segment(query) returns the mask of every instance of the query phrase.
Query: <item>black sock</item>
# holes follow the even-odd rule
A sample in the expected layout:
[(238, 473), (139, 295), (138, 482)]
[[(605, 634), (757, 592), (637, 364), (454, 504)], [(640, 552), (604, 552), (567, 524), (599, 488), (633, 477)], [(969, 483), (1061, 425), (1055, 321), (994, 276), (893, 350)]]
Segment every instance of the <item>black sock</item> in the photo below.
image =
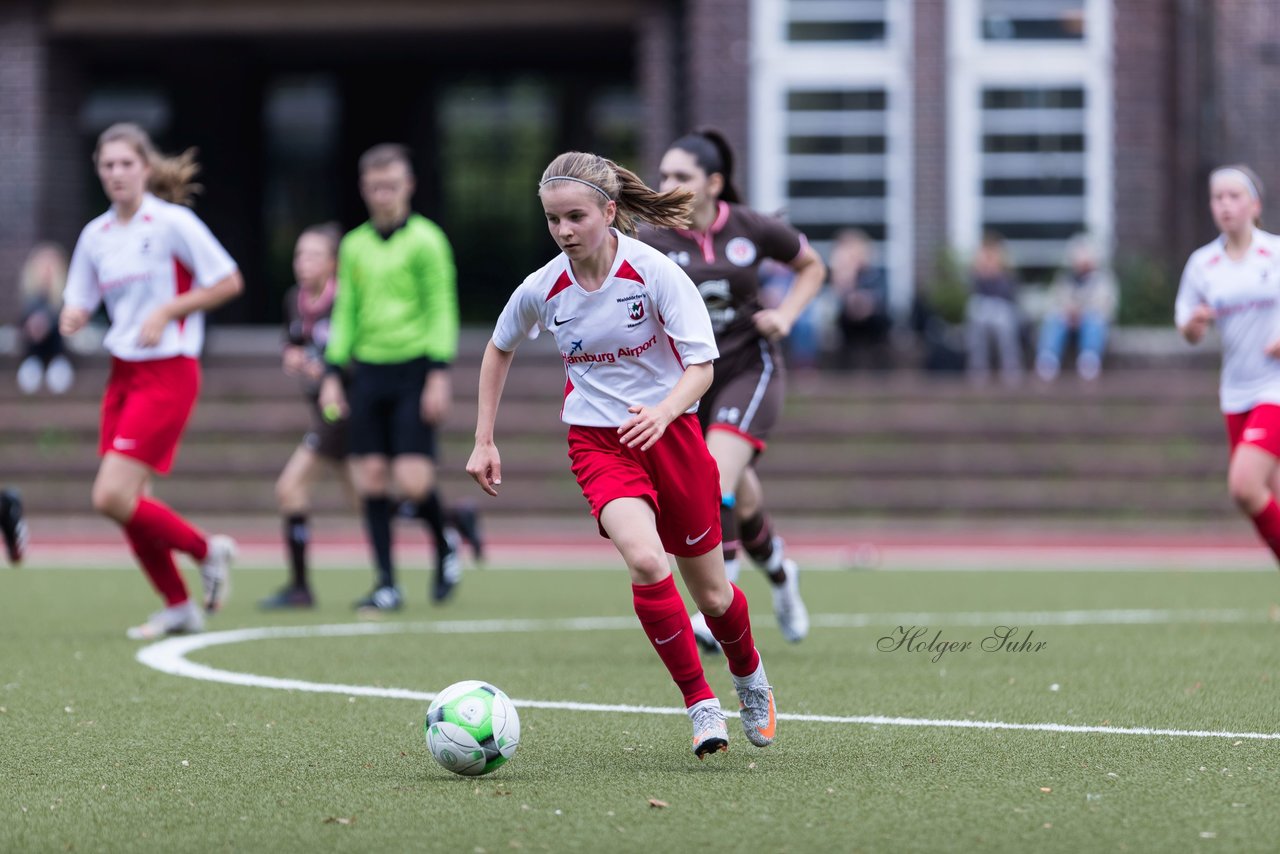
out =
[(437, 552), (442, 553), (450, 551), (451, 547), (445, 533), (446, 527), (445, 514), (437, 492), (433, 489), (418, 505), (418, 517), (422, 519), (429, 531), (433, 535)]
[(373, 553), (376, 570), (377, 586), (394, 586), (394, 570), (392, 562), (392, 538), (391, 525), (392, 505), (390, 500), (384, 496), (364, 498), (363, 505), (366, 531)]
[(771, 522), (763, 511), (758, 511), (750, 517), (741, 520), (739, 525), (743, 546), (754, 561), (763, 567), (767, 566), (773, 554), (773, 532)]
[(775, 554), (774, 539), (774, 531), (771, 520), (764, 511), (760, 510), (751, 517), (740, 522), (740, 527), (744, 549), (766, 574), (774, 585), (782, 585), (786, 580), (786, 574), (782, 566), (780, 554)]
[(309, 540), (308, 518), (306, 514), (293, 514), (284, 517), (284, 537), (287, 544), (291, 575), (291, 585), (298, 589), (308, 589), (307, 551)]

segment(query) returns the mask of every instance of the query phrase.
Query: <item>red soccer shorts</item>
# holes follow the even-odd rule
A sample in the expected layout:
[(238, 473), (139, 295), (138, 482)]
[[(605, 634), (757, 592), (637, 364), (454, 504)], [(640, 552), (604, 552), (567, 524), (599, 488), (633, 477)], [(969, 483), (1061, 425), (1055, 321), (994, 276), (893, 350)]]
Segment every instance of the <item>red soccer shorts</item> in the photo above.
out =
[[(671, 423), (660, 440), (647, 451), (623, 446), (616, 428), (571, 426), (568, 437), (571, 467), (597, 521), (603, 508), (611, 501), (625, 497), (644, 498), (654, 507), (659, 535), (666, 551), (676, 556), (691, 557), (704, 554), (721, 544), (719, 472), (707, 448), (696, 417), (686, 413)], [(600, 527), (601, 536), (608, 534)]]
[(166, 359), (133, 362), (113, 358), (111, 372), (102, 402), (99, 456), (114, 452), (142, 462), (160, 474), (167, 474), (171, 469), (185, 427), (194, 408), (201, 384), (201, 374), (198, 362), (193, 358), (181, 356)]
[(1280, 458), (1280, 406), (1272, 404), (1260, 404), (1252, 409), (1241, 413), (1229, 413), (1224, 415), (1231, 453), (1240, 444), (1254, 445), (1274, 456)]

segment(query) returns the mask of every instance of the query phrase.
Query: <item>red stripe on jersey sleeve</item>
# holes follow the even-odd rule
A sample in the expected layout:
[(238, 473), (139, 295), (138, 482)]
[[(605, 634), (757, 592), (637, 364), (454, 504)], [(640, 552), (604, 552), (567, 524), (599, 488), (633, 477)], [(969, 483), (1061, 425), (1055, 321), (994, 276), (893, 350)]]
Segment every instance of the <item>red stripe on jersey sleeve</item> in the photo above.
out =
[(628, 262), (624, 260), (618, 270), (615, 277), (627, 279), (635, 281), (642, 285), (646, 284), (642, 277)]
[[(175, 287), (177, 296), (188, 292), (192, 289), (193, 281), (193, 277), (192, 272), (175, 257), (173, 260), (174, 265)], [(178, 319), (179, 331), (184, 328), (185, 318)]]
[(548, 301), (572, 285), (572, 281), (567, 271), (563, 271), (547, 295), (546, 301)]

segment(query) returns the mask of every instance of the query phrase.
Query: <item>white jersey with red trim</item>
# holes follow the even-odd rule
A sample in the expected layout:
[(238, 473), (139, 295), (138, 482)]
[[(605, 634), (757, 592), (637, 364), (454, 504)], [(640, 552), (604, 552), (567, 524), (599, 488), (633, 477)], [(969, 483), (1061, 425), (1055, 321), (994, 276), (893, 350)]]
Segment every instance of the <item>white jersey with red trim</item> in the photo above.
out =
[(567, 373), (561, 420), (572, 425), (603, 427), (619, 426), (632, 416), (627, 411), (631, 405), (655, 405), (663, 400), (681, 377), (686, 365), (712, 362), (719, 356), (709, 316), (699, 292), (687, 275), (661, 252), (615, 231), (619, 243), (614, 263), (601, 288), (585, 291), (574, 279), (571, 262), (563, 253), (526, 279), (512, 295), (497, 322), (492, 341), (500, 349), (511, 352), (538, 327), (550, 331), (557, 343)]
[(1226, 254), (1225, 239), (1221, 237), (1193, 252), (1184, 269), (1175, 305), (1175, 322), (1180, 327), (1187, 323), (1198, 305), (1208, 305), (1213, 309), (1223, 348), (1220, 402), (1223, 413), (1243, 413), (1263, 403), (1280, 404), (1280, 360), (1265, 355), (1265, 348), (1280, 338), (1280, 237), (1255, 229), (1251, 245), (1240, 260), (1233, 260)]
[(200, 355), (204, 334), (203, 313), (197, 312), (167, 325), (157, 346), (143, 348), (136, 342), (145, 319), (155, 310), (195, 286), (208, 287), (236, 272), (237, 264), (192, 210), (146, 194), (137, 212), (126, 225), (118, 220), (113, 208), (91, 221), (83, 230), (77, 242), (69, 268), (64, 303), (93, 312), (104, 301), (111, 323), (103, 345), (113, 356), (131, 362)]

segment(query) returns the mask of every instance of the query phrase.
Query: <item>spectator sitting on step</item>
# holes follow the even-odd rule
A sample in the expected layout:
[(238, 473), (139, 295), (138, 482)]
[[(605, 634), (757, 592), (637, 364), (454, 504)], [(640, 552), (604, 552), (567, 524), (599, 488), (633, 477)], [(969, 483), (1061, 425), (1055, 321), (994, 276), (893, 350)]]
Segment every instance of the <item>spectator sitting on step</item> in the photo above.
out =
[(58, 317), (67, 276), (67, 258), (64, 250), (55, 243), (40, 243), (32, 249), (23, 266), (20, 277), (23, 307), (19, 330), (22, 358), (17, 375), (18, 385), (24, 394), (34, 394), (40, 390), (42, 383), (54, 394), (66, 393), (74, 380), (74, 369), (65, 354), (64, 342), (58, 328)]
[(859, 229), (845, 229), (836, 234), (830, 257), (830, 282), (836, 305), (836, 323), (841, 337), (836, 364), (842, 368), (861, 366), (887, 368), (888, 343), (891, 324), (888, 308), (888, 289), (882, 270), (874, 265), (874, 248), (868, 235)]
[(970, 294), (966, 306), (966, 336), (967, 368), (971, 381), (984, 384), (990, 377), (989, 341), (994, 340), (999, 354), (1001, 379), (1007, 385), (1017, 385), (1022, 379), (1022, 363), (1020, 346), (1020, 320), (1016, 294), (1018, 285), (1008, 258), (1004, 239), (996, 233), (988, 232), (983, 237), (970, 269)]
[(1077, 341), (1076, 371), (1083, 380), (1093, 381), (1099, 376), (1109, 327), (1114, 318), (1118, 300), (1118, 290), (1112, 272), (1099, 264), (1099, 254), (1092, 240), (1083, 233), (1072, 238), (1066, 252), (1066, 264), (1055, 278), (1049, 292), (1049, 308), (1040, 328), (1036, 367), (1037, 374), (1045, 381), (1051, 381), (1057, 377), (1068, 336), (1075, 333)]

